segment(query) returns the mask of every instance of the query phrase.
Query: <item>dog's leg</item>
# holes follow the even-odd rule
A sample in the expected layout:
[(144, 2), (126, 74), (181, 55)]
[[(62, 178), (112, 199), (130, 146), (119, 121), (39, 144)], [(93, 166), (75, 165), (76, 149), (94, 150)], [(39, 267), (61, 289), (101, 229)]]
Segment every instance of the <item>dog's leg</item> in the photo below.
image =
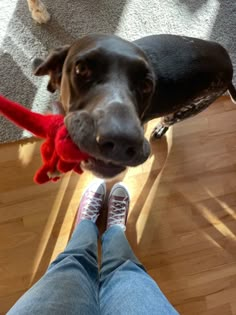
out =
[(168, 130), (170, 126), (174, 124), (196, 115), (205, 109), (212, 103), (220, 96), (226, 91), (224, 90), (219, 90), (221, 91), (216, 91), (212, 93), (202, 95), (201, 97), (198, 97), (192, 101), (189, 105), (184, 106), (179, 110), (162, 118), (162, 120), (154, 129), (151, 135), (152, 140), (153, 139), (160, 139)]
[(35, 21), (39, 23), (40, 24), (49, 22), (50, 16), (45, 6), (41, 1), (42, 0), (27, 0), (29, 9), (32, 15), (32, 17)]
[(166, 125), (165, 122), (165, 118), (173, 115), (167, 115), (169, 116), (165, 116), (162, 120), (153, 130), (151, 134), (151, 139), (160, 139), (168, 130), (170, 125)]

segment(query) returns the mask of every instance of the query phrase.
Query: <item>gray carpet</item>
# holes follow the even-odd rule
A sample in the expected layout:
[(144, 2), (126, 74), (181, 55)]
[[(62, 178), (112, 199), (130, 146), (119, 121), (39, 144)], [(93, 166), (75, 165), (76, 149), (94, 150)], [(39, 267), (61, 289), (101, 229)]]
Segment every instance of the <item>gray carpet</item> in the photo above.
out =
[[(51, 95), (46, 90), (47, 78), (38, 78), (33, 76), (31, 70), (32, 61), (35, 57), (44, 56), (50, 49), (66, 43), (70, 43), (76, 38), (89, 33), (114, 33), (132, 41), (142, 36), (158, 33), (171, 33), (210, 39), (220, 42), (227, 48), (232, 58), (233, 63), (236, 70), (236, 0), (126, 0), (43, 0), (52, 16), (51, 21), (45, 25), (38, 25), (31, 19), (26, 0), (0, 0), (0, 93), (11, 99), (21, 103), (35, 111), (46, 112), (57, 95)], [(29, 134), (17, 128), (0, 116), (0, 143), (15, 141), (29, 136)], [(236, 83), (236, 73), (233, 81)]]

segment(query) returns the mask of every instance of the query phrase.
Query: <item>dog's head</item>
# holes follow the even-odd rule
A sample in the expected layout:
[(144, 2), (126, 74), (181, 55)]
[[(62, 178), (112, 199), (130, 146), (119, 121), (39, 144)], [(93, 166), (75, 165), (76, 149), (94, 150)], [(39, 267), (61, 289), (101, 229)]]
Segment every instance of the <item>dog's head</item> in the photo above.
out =
[(144, 135), (142, 123), (142, 118), (150, 103), (155, 87), (155, 80), (153, 72), (143, 51), (135, 45), (118, 37), (105, 35), (90, 35), (78, 40), (72, 45), (59, 48), (52, 52), (45, 61), (40, 64), (35, 71), (36, 76), (49, 75), (50, 79), (47, 89), (52, 92), (59, 88), (62, 105), (65, 111), (65, 123), (72, 140), (78, 145), (80, 149), (90, 154), (93, 158), (82, 166), (99, 176), (106, 177), (112, 177), (120, 173), (128, 166), (136, 166), (144, 162), (150, 154), (150, 146)]

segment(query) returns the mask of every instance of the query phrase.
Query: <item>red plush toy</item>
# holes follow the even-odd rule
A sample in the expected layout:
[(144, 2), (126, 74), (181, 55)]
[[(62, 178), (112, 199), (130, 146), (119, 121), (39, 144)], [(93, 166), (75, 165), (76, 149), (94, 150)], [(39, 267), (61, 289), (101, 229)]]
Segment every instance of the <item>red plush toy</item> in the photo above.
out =
[(55, 114), (44, 115), (32, 112), (28, 109), (17, 103), (11, 101), (0, 95), (0, 114), (6, 117), (20, 127), (29, 131), (39, 138), (47, 138), (41, 146), (41, 153), (43, 162), (43, 166), (37, 171), (34, 177), (34, 181), (39, 184), (45, 183), (49, 181), (57, 181), (60, 177), (60, 173), (65, 173), (72, 170), (80, 174), (82, 173), (82, 169), (80, 167), (80, 162), (87, 159), (89, 156), (85, 153), (81, 152), (77, 146), (72, 141), (64, 124), (64, 115)]

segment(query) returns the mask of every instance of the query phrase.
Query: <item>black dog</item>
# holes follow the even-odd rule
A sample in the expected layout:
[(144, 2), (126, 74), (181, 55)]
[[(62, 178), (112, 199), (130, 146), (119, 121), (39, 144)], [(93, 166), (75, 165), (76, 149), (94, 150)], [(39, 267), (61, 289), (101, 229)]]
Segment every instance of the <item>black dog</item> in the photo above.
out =
[(131, 43), (115, 36), (101, 35), (89, 35), (78, 40), (70, 46), (65, 46), (54, 51), (36, 68), (35, 75), (50, 75), (48, 90), (52, 92), (60, 90), (61, 102), (65, 112), (65, 122), (72, 139), (82, 150), (87, 152), (93, 157), (83, 166), (99, 176), (106, 177), (112, 177), (120, 173), (128, 166), (135, 166), (144, 162), (150, 154), (150, 144), (144, 137), (143, 124), (154, 118), (163, 117), (162, 123), (153, 130), (153, 137), (159, 138), (167, 131), (170, 125), (194, 115), (205, 109), (221, 95), (228, 90), (233, 100), (236, 100), (236, 91), (232, 84), (233, 68), (228, 54), (222, 46), (216, 43), (199, 39), (173, 35), (157, 35), (145, 37)]

